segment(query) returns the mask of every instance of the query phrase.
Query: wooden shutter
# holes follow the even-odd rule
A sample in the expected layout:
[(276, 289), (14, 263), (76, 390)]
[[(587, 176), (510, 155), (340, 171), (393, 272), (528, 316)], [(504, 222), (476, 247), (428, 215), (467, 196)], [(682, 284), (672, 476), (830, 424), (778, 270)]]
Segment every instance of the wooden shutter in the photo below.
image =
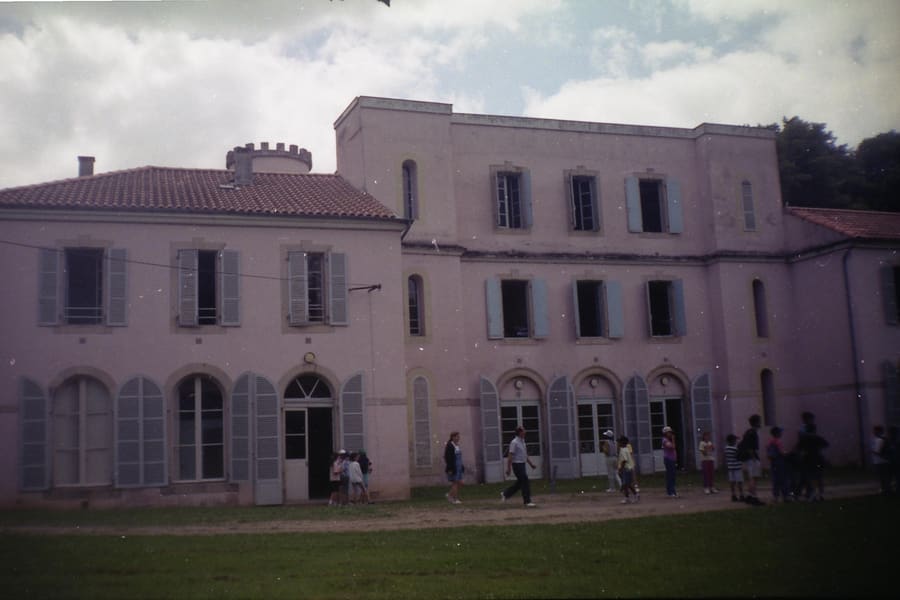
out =
[(39, 385), (29, 379), (21, 378), (19, 385), (20, 440), (19, 457), (19, 478), (21, 491), (37, 491), (49, 489), (49, 482), (48, 401)]
[(549, 334), (549, 319), (548, 308), (547, 287), (546, 282), (542, 279), (534, 279), (530, 282), (531, 298), (533, 329), (533, 338), (546, 338)]
[(160, 387), (151, 380), (144, 377), (137, 377), (128, 381), (120, 390), (115, 406), (115, 485), (119, 488), (165, 485), (167, 481), (166, 441), (164, 400)]
[(602, 223), (601, 222), (601, 217), (599, 191), (599, 186), (596, 177), (590, 177), (591, 201), (592, 205), (593, 231), (600, 231)]
[(607, 337), (616, 339), (624, 337), (624, 320), (622, 291), (620, 282), (616, 281), (605, 281), (603, 285), (605, 296), (607, 331)]
[(178, 250), (177, 260), (179, 271), (178, 321), (179, 326), (190, 327), (198, 327), (198, 251), (193, 249)]
[(288, 263), (289, 279), (288, 283), (289, 305), (288, 321), (290, 325), (302, 325), (308, 322), (308, 282), (306, 255), (304, 252), (288, 252)]
[(642, 232), (643, 230), (639, 183), (637, 177), (626, 177), (625, 182), (626, 202), (628, 229), (629, 232)]
[(568, 200), (569, 210), (570, 230), (575, 230), (577, 219), (577, 204), (573, 181), (573, 176), (571, 172), (566, 172), (564, 176), (565, 193)]
[(671, 179), (666, 179), (666, 186), (667, 213), (668, 221), (668, 233), (683, 233), (683, 228), (682, 201), (680, 184), (677, 180)]
[(364, 424), (364, 410), (363, 377), (361, 372), (346, 380), (342, 386), (340, 397), (341, 404), (342, 448), (355, 450), (365, 447)]
[(107, 251), (106, 260), (106, 325), (111, 326), (127, 326), (127, 249), (111, 248)]
[(623, 390), (624, 420), (626, 435), (629, 439), (634, 450), (636, 466), (640, 473), (654, 473), (654, 459), (652, 445), (648, 389), (644, 380), (640, 375), (634, 374), (626, 383)]
[(529, 170), (524, 170), (519, 174), (520, 186), (520, 196), (522, 223), (522, 228), (531, 228), (533, 224), (533, 210), (532, 193), (531, 176)]
[(683, 336), (687, 334), (686, 325), (686, 317), (683, 280), (677, 279), (670, 283), (673, 330), (673, 334), (679, 336)]
[(240, 326), (240, 252), (233, 250), (223, 250), (220, 255), (221, 265), (221, 271), (220, 282), (221, 292), (220, 296), (222, 305), (220, 324), (224, 326)]
[(896, 283), (894, 271), (896, 267), (892, 265), (883, 265), (880, 269), (882, 288), (881, 290), (886, 321), (889, 325), (898, 325), (898, 311), (896, 291)]
[(347, 262), (346, 255), (342, 253), (331, 253), (329, 256), (329, 322), (333, 325), (348, 325), (347, 297)]
[(487, 321), (488, 339), (502, 339), (504, 335), (502, 305), (502, 293), (500, 279), (491, 277), (485, 280), (486, 307), (487, 317)]
[(251, 374), (243, 374), (236, 381), (231, 394), (230, 421), (231, 425), (230, 442), (231, 466), (229, 475), (230, 481), (248, 481), (251, 477), (251, 455), (250, 451), (251, 437), (251, 402), (250, 398)]
[[(714, 426), (715, 422), (713, 412), (710, 377), (707, 372), (695, 378), (691, 386), (691, 394), (695, 457), (695, 465), (700, 466), (702, 461), (699, 449), (699, 443), (704, 432), (709, 432), (712, 440), (718, 439)], [(688, 438), (684, 442), (689, 443)]]
[(46, 326), (58, 325), (59, 321), (59, 264), (61, 251), (43, 248), (39, 252), (39, 267), (38, 276), (39, 280), (38, 301), (38, 324)]
[(480, 404), (482, 436), (482, 449), (484, 469), (484, 479), (486, 483), (499, 482), (504, 480), (500, 417), (499, 396), (496, 388), (493, 383), (484, 377), (480, 377)]
[(250, 381), (251, 405), (255, 410), (254, 428), (255, 466), (255, 504), (260, 505), (275, 505), (283, 503), (283, 487), (282, 483), (280, 407), (277, 393), (274, 386), (265, 378), (258, 375), (250, 374)]
[(548, 407), (550, 464), (551, 472), (556, 479), (570, 479), (578, 476), (578, 466), (577, 462), (574, 405), (574, 393), (565, 376), (561, 376), (553, 380), (549, 386), (547, 403)]
[(571, 289), (573, 301), (573, 319), (575, 327), (575, 331), (574, 331), (576, 339), (581, 338), (580, 310), (578, 290), (578, 281), (576, 280), (572, 282)]
[(430, 467), (432, 463), (431, 451), (430, 414), (428, 383), (424, 377), (419, 376), (414, 379), (412, 384), (413, 406), (413, 431), (415, 462), (416, 467)]

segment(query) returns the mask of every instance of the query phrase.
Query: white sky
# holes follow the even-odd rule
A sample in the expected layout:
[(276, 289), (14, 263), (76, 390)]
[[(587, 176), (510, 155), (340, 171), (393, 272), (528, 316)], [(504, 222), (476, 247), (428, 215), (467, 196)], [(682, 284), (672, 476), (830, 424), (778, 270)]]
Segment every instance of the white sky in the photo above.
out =
[(250, 142), (297, 144), (312, 151), (315, 172), (335, 171), (334, 121), (355, 96), (368, 95), (453, 103), (455, 111), (623, 123), (693, 127), (703, 122), (763, 125), (792, 116), (826, 124), (841, 142), (853, 147), (865, 138), (900, 126), (900, 1), (647, 0), (392, 0), (390, 8), (375, 0), (213, 1), (209, 2), (0, 3), (0, 188), (76, 176), (78, 155), (96, 155), (95, 173), (144, 166), (224, 168), (227, 149)]

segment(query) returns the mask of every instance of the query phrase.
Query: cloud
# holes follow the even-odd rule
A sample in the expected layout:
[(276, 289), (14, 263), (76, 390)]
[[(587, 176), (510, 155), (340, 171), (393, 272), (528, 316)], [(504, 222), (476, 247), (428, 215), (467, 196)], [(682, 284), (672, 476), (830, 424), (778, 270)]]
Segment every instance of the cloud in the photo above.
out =
[(608, 27), (594, 31), (591, 36), (590, 62), (603, 76), (618, 77), (626, 77), (633, 67), (638, 53), (638, 42), (635, 34), (620, 27)]

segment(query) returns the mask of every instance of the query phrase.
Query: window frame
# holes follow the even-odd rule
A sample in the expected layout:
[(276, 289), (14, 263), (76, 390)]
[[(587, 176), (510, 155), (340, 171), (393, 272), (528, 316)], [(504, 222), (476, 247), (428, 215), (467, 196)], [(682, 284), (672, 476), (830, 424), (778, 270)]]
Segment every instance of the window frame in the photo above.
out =
[[(544, 339), (549, 336), (549, 325), (546, 282), (542, 279), (533, 277), (525, 277), (518, 275), (490, 277), (485, 280), (488, 339), (500, 339), (508, 341), (519, 340), (519, 341)], [(506, 336), (506, 332), (513, 324), (507, 322), (507, 309), (512, 299), (504, 301), (503, 288), (503, 283), (520, 285), (524, 283), (525, 298), (517, 300), (525, 305), (527, 328), (527, 335)], [(508, 290), (513, 286), (507, 285)]]
[[(188, 246), (175, 249), (174, 269), (177, 293), (175, 312), (175, 324), (179, 328), (238, 327), (241, 323), (240, 290), (241, 285), (240, 260), (240, 252), (219, 245), (214, 247), (204, 246)], [(214, 266), (212, 276), (205, 269), (201, 270), (201, 255), (204, 263), (208, 262), (212, 253)], [(207, 297), (211, 295), (214, 299), (214, 307), (201, 306), (201, 297)], [(213, 315), (201, 315), (201, 310), (211, 310), (215, 311)]]
[[(672, 234), (679, 234), (684, 233), (684, 220), (682, 208), (682, 196), (680, 183), (677, 179), (653, 172), (637, 174), (625, 178), (625, 189), (628, 231), (632, 233), (643, 233), (651, 235)], [(649, 231), (645, 227), (644, 211), (646, 207), (641, 190), (641, 183), (647, 184), (655, 183), (657, 187), (657, 196), (656, 201), (659, 214), (660, 230)]]
[[(177, 482), (195, 482), (222, 481), (226, 479), (229, 461), (228, 450), (229, 433), (227, 427), (230, 418), (226, 393), (222, 385), (213, 377), (204, 373), (192, 373), (181, 379), (175, 387), (173, 416), (175, 423), (173, 444), (175, 476)], [(207, 449), (221, 448), (221, 474), (208, 477), (204, 477), (205, 458)], [(205, 426), (211, 418), (215, 424), (215, 417), (212, 413), (220, 414), (221, 441), (217, 443), (205, 443), (203, 436)], [(219, 393), (219, 409), (204, 408), (203, 382), (208, 382)], [(182, 413), (193, 413), (193, 440), (188, 443), (182, 441)], [(183, 471), (182, 458), (182, 449), (193, 449), (193, 477), (187, 477)], [(182, 387), (189, 383), (193, 384), (193, 407), (189, 410), (182, 410)]]
[(411, 159), (407, 159), (402, 162), (401, 167), (401, 192), (402, 196), (401, 200), (404, 218), (410, 221), (416, 220), (419, 216), (418, 171), (417, 162)]
[[(595, 341), (623, 338), (624, 334), (624, 326), (621, 284), (614, 280), (587, 277), (576, 279), (572, 281), (573, 310), (576, 340)], [(593, 292), (596, 296), (595, 306), (599, 313), (599, 335), (586, 335), (582, 326), (583, 320), (581, 288), (583, 284), (594, 286)]]
[(743, 217), (743, 230), (746, 232), (754, 232), (757, 230), (756, 223), (755, 206), (751, 181), (746, 180), (741, 181), (741, 210)]
[[(105, 384), (96, 378), (86, 375), (76, 375), (69, 378), (55, 390), (51, 399), (50, 419), (52, 436), (51, 452), (52, 476), (52, 486), (57, 488), (90, 487), (100, 487), (112, 485), (114, 476), (114, 411), (112, 394)], [(103, 480), (90, 480), (89, 454), (100, 453), (105, 465)], [(62, 468), (60, 455), (75, 455), (75, 474), (77, 481), (61, 481)], [(98, 417), (105, 426), (105, 446), (90, 446), (91, 440), (96, 439), (96, 426), (91, 426), (92, 417)], [(88, 384), (102, 393), (105, 404), (100, 411), (90, 405), (94, 402), (89, 396)], [(73, 411), (66, 411), (64, 406), (66, 399), (63, 394), (74, 387)], [(74, 419), (74, 423), (68, 425), (73, 428), (66, 437), (64, 433), (64, 421)], [(74, 444), (65, 447), (61, 445), (64, 437), (74, 438)]]
[[(598, 177), (596, 172), (582, 169), (576, 169), (565, 172), (566, 197), (568, 198), (569, 220), (570, 231), (580, 233), (598, 232), (602, 230), (602, 221), (600, 213), (600, 203)], [(578, 201), (579, 195), (576, 191), (576, 186), (579, 182), (587, 184), (587, 189), (590, 195), (589, 202), (592, 223), (590, 227), (584, 227), (584, 203)]]
[(411, 416), (412, 422), (413, 464), (416, 469), (430, 469), (434, 463), (431, 448), (431, 422), (430, 385), (426, 377), (419, 375), (415, 375), (410, 382), (411, 390), (412, 407)]
[[(285, 252), (285, 304), (286, 324), (289, 329), (322, 327), (345, 326), (349, 325), (347, 276), (348, 258), (346, 254), (332, 251), (326, 247), (288, 247)], [(322, 308), (322, 318), (310, 319), (309, 257), (321, 257), (322, 261), (320, 288)]]
[[(683, 281), (679, 279), (655, 279), (646, 281), (645, 286), (649, 338), (658, 339), (676, 339), (687, 335), (686, 325)], [(654, 304), (659, 305), (659, 292), (654, 293), (651, 287), (656, 287), (664, 284), (666, 299), (666, 314), (664, 318), (660, 315), (654, 316)], [(664, 321), (668, 323), (668, 331), (658, 333), (654, 326), (654, 322)]]
[[(491, 182), (492, 187), (491, 196), (493, 205), (494, 227), (496, 231), (511, 232), (529, 231), (533, 224), (531, 184), (530, 170), (523, 167), (515, 166), (509, 163), (502, 165), (490, 166)], [(517, 209), (518, 219), (513, 224), (511, 214), (510, 182), (515, 180), (515, 204)]]
[(427, 336), (427, 330), (425, 318), (424, 293), (424, 281), (422, 276), (418, 274), (412, 274), (407, 277), (407, 335), (411, 337), (421, 338)]

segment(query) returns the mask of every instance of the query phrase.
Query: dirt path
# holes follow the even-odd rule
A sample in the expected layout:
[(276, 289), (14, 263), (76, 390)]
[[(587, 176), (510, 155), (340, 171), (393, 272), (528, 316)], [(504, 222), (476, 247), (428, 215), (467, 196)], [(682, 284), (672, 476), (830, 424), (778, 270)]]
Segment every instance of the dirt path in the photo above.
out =
[[(619, 494), (592, 493), (580, 495), (565, 494), (535, 496), (536, 508), (525, 508), (518, 497), (505, 503), (479, 500), (458, 505), (442, 504), (425, 508), (401, 504), (370, 516), (356, 513), (350, 518), (341, 518), (345, 511), (356, 511), (353, 507), (339, 509), (322, 506), (320, 510), (333, 512), (333, 518), (327, 519), (159, 526), (10, 526), (0, 528), (0, 533), (14, 533), (112, 535), (203, 535), (400, 530), (507, 524), (593, 522), (617, 519), (723, 510), (766, 510), (732, 501), (728, 493), (709, 495), (691, 491), (676, 499), (668, 499), (659, 490), (643, 493), (640, 503), (623, 505)], [(878, 486), (871, 483), (836, 485), (827, 490), (828, 502), (846, 497), (875, 494)]]

